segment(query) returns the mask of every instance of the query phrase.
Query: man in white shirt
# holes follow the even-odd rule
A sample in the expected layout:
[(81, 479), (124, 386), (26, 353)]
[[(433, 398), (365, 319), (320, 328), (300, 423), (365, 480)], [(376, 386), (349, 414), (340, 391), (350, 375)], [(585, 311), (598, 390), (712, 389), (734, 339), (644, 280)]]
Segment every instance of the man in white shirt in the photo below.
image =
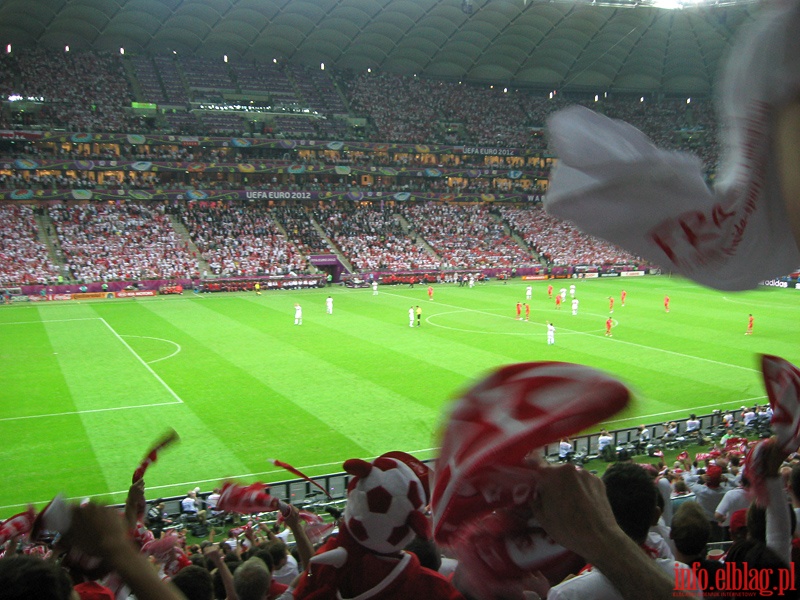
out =
[(191, 490), (181, 502), (181, 512), (190, 517), (196, 517), (201, 524), (205, 522), (206, 510), (201, 510), (197, 498), (197, 490)]
[(573, 446), (570, 442), (568, 438), (561, 438), (559, 445), (559, 458), (561, 461), (565, 461), (569, 460), (574, 453), (573, 450)]
[(613, 441), (613, 437), (604, 429), (602, 429), (598, 438), (598, 453), (605, 458), (610, 460), (613, 448), (612, 445)]
[(372, 283), (372, 287), (373, 295), (378, 295), (378, 283), (377, 281), (373, 281)]
[(572, 315), (577, 315), (578, 311), (579, 300), (577, 298), (573, 298), (572, 303)]
[(408, 312), (409, 320), (409, 327), (414, 327), (414, 323), (415, 315), (414, 306), (410, 307)]
[(294, 324), (297, 325), (302, 325), (302, 308), (300, 304), (299, 303), (295, 303), (294, 308), (295, 306), (295, 311)]
[(327, 314), (332, 314), (333, 310), (333, 300), (331, 296), (326, 297), (326, 310)]
[(547, 322), (547, 345), (554, 345), (555, 341), (555, 328), (551, 322)]
[(531, 287), (530, 285), (526, 287), (526, 298), (527, 300), (531, 300), (532, 298), (532, 285)]
[[(611, 465), (603, 477), (606, 493), (614, 518), (619, 526), (629, 538), (639, 545), (643, 545), (647, 538), (650, 526), (657, 516), (657, 491), (649, 475), (638, 465), (627, 461)], [(622, 600), (623, 596), (598, 568), (590, 566), (578, 575), (550, 588), (546, 600)], [(667, 559), (652, 559), (672, 582), (679, 581), (688, 592), (693, 592), (698, 589), (697, 582), (690, 569), (682, 563)]]

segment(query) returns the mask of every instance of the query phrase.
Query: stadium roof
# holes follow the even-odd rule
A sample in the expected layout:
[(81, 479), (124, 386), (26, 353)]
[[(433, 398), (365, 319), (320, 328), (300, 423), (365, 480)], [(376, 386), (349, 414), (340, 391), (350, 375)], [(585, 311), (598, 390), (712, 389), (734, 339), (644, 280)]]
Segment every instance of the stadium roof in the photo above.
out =
[[(721, 58), (730, 47), (732, 34), (740, 25), (753, 19), (754, 3), (719, 0), (707, 6), (700, 0), (613, 0), (573, 2), (541, 0), (34, 0), (5, 0), (0, 3), (0, 41), (2, 45), (104, 50), (157, 54), (171, 52), (221, 58), (259, 60), (284, 59), (319, 68), (320, 63), (342, 69), (375, 70), (448, 79), (550, 89), (654, 91), (698, 95), (709, 93)], [(657, 6), (674, 6), (680, 10), (666, 10)]]

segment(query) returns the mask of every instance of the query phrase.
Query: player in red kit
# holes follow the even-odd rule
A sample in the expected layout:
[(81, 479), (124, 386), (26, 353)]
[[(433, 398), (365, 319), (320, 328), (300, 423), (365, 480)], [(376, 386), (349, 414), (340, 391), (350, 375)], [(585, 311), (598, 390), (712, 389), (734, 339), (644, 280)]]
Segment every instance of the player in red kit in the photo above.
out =
[(552, 299), (553, 286), (552, 285), (548, 285), (547, 291), (548, 295), (549, 298)]
[(747, 329), (745, 333), (745, 335), (752, 335), (753, 331), (754, 322), (754, 318), (752, 314), (749, 314), (748, 318), (748, 322)]
[(609, 309), (610, 313), (613, 313), (614, 301), (614, 297), (609, 297)]
[(562, 299), (560, 294), (557, 294), (555, 298), (555, 307), (560, 310), (561, 306)]
[(670, 299), (669, 296), (665, 296), (664, 302), (665, 312), (669, 313), (670, 311), (669, 307), (670, 303)]
[(606, 322), (606, 327), (605, 336), (610, 337), (612, 336), (611, 330), (613, 325), (613, 322), (611, 317), (609, 317)]
[(516, 305), (516, 319), (519, 320), (520, 320), (521, 316), (522, 304), (523, 303), (519, 302)]
[(428, 286), (427, 292), (428, 294), (429, 300), (433, 300), (434, 292), (434, 290), (432, 286)]
[(622, 290), (621, 293), (621, 306), (624, 307), (627, 294), (625, 290)]
[(525, 308), (525, 321), (529, 321), (530, 311), (530, 305), (526, 303), (524, 304)]

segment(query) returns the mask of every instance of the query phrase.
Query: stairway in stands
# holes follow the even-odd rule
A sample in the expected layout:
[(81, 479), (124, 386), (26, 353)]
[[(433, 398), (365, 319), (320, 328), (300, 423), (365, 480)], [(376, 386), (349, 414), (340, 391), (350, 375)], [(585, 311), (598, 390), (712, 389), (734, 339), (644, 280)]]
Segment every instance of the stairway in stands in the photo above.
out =
[(212, 277), (210, 267), (193, 241), (187, 229), (178, 216), (173, 214), (169, 215), (173, 227), (178, 235), (188, 244), (189, 251), (196, 255), (198, 263), (198, 271), (202, 274), (206, 274)]

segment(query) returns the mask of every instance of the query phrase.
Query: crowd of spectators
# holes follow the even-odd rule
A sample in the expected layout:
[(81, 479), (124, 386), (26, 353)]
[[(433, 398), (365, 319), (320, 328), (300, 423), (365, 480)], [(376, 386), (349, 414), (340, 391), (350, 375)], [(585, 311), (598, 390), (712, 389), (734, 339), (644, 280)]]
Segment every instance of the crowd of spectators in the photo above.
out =
[(181, 218), (195, 244), (214, 275), (225, 276), (282, 275), (305, 272), (308, 268), (306, 256), (289, 240), (275, 221), (267, 207), (242, 203), (194, 202), (182, 207)]
[[(311, 207), (287, 204), (272, 207), (239, 201), (191, 201), (167, 206), (162, 203), (140, 204), (129, 202), (110, 204), (69, 203), (48, 207), (54, 230), (43, 231), (42, 240), (50, 238), (56, 255), (52, 260), (46, 244), (38, 239), (39, 232), (30, 207), (23, 205), (2, 205), (4, 235), (0, 255), (10, 258), (2, 263), (4, 284), (52, 283), (61, 273), (58, 262), (64, 261), (63, 276), (85, 283), (126, 280), (192, 278), (198, 275), (201, 259), (207, 262), (210, 275), (225, 277), (277, 275), (308, 272), (308, 256), (339, 251), (359, 272), (507, 268), (539, 265), (538, 257), (518, 242), (521, 238), (553, 266), (640, 264), (641, 260), (547, 215), (539, 205), (511, 206), (464, 205), (439, 203), (378, 205), (353, 203)], [(170, 212), (179, 215), (196, 250), (173, 227)]]
[(61, 272), (49, 255), (48, 248), (39, 238), (39, 231), (33, 210), (30, 206), (0, 204), (0, 287), (33, 284), (43, 284), (54, 283)]
[[(717, 445), (692, 457), (684, 451), (670, 468), (660, 457), (635, 463), (630, 455), (619, 453), (600, 477), (562, 457), (558, 466), (536, 457), (524, 460), (535, 476), (537, 494), (528, 507), (519, 505), (514, 510), (529, 510), (549, 537), (547, 553), (559, 555), (558, 561), (544, 561), (542, 571), (522, 576), (523, 566), (516, 557), (496, 557), (488, 571), (478, 563), (448, 557), (426, 533), (418, 534), (380, 554), (380, 561), (390, 561), (388, 568), (378, 568), (365, 536), (381, 527), (370, 504), (355, 500), (366, 474), (351, 479), (345, 511), (330, 507), (332, 522), (288, 504), (280, 512), (254, 508), (265, 500), (244, 500), (237, 510), (224, 489), (201, 495), (196, 487), (181, 500), (182, 514), (167, 512), (163, 497), (147, 501), (144, 479), (133, 482), (122, 511), (85, 501), (78, 505), (58, 499), (40, 514), (44, 537), (24, 524), (24, 513), (14, 527), (4, 528), (0, 548), (0, 585), (7, 600), (92, 598), (154, 600), (281, 600), (336, 597), (335, 591), (370, 592), (369, 597), (391, 600), (397, 598), (559, 600), (591, 598), (667, 600), (677, 594), (688, 598), (713, 597), (716, 590), (733, 599), (753, 597), (753, 592), (790, 600), (799, 598), (796, 584), (800, 534), (796, 515), (800, 510), (800, 456), (771, 441), (764, 442), (758, 502), (754, 501), (744, 453), (757, 442), (727, 434)], [(430, 522), (430, 495), (420, 482), (428, 477), (421, 464), (394, 477), (410, 479), (405, 487), (423, 489), (419, 517)], [(747, 415), (771, 411), (759, 406), (743, 409), (738, 420), (725, 414), (724, 426), (745, 425)], [(409, 554), (415, 566), (388, 574), (395, 562)], [(330, 563), (348, 574), (332, 579), (319, 575)], [(410, 494), (404, 487), (386, 484), (382, 494)], [(420, 578), (425, 578), (424, 596), (408, 595)], [(685, 423), (686, 432), (703, 430), (693, 414)], [(398, 595), (385, 585), (390, 581), (405, 591)], [(480, 568), (489, 582), (476, 581), (474, 575)], [(255, 498), (257, 493), (241, 486), (240, 494)], [(496, 530), (499, 536), (511, 535), (507, 525)], [(430, 532), (430, 523), (418, 529)]]
[(198, 260), (174, 228), (169, 215), (165, 214), (163, 205), (143, 205), (130, 202), (115, 204), (60, 204), (49, 208), (49, 215), (55, 226), (59, 245), (72, 278), (87, 283), (124, 280), (193, 278), (199, 275)]
[(446, 269), (461, 269), (466, 268), (527, 266), (538, 263), (527, 249), (521, 246), (504, 228), (503, 224), (496, 220), (485, 205), (458, 206), (445, 204), (425, 203), (426, 204), (401, 205), (400, 210), (415, 233), (431, 246), (441, 260), (440, 267)]
[(273, 211), (277, 219), (283, 226), (292, 243), (305, 255), (330, 253), (331, 249), (329, 245), (323, 238), (310, 219), (308, 211), (304, 207), (287, 205), (275, 207)]
[(635, 264), (642, 263), (641, 259), (636, 257), (624, 250), (598, 238), (585, 234), (568, 222), (557, 219), (547, 214), (540, 203), (526, 208), (498, 206), (497, 210), (505, 223), (515, 232), (519, 234), (536, 253), (550, 263), (561, 266), (594, 265)]
[[(127, 59), (116, 54), (91, 52), (54, 52), (22, 48), (0, 56), (0, 95), (41, 98), (40, 110), (16, 111), (7, 108), (0, 117), (0, 127), (62, 128), (72, 132), (147, 131), (160, 124), (167, 131), (197, 135), (257, 133), (268, 136), (328, 139), (358, 139), (362, 134), (333, 116), (346, 113), (367, 119), (367, 137), (373, 141), (546, 149), (545, 126), (547, 115), (570, 104), (582, 104), (640, 128), (660, 146), (698, 153), (710, 172), (715, 167), (719, 154), (713, 104), (705, 98), (659, 98), (630, 96), (553, 95), (536, 91), (476, 85), (392, 74), (312, 73), (292, 65), (268, 65), (274, 75), (260, 81), (245, 73), (258, 72), (257, 65), (229, 66), (221, 62), (204, 63), (200, 59), (157, 57), (152, 62), (136, 57), (129, 82), (121, 63)], [(191, 94), (208, 93), (212, 76), (230, 90), (246, 82), (278, 98), (291, 97), (299, 112), (305, 104), (324, 113), (313, 118), (285, 113), (257, 127), (243, 114), (172, 111), (153, 121), (123, 111), (134, 99), (135, 73), (141, 73), (148, 90), (160, 81), (169, 96), (177, 96), (187, 106)], [(184, 85), (190, 86), (179, 93), (171, 88)]]
[(119, 56), (111, 53), (93, 52), (53, 52), (48, 50), (22, 48), (11, 53), (0, 54), (0, 96), (6, 98), (11, 95), (41, 99), (41, 110), (14, 114), (15, 124), (32, 124), (81, 132), (114, 132), (125, 131), (138, 122), (138, 118), (129, 120), (122, 108), (129, 107), (132, 98)]
[(318, 209), (313, 212), (313, 216), (323, 229), (328, 237), (336, 244), (345, 256), (358, 271), (396, 271), (438, 268), (439, 262), (406, 233), (392, 208), (378, 209), (367, 206), (351, 205), (353, 206)]

